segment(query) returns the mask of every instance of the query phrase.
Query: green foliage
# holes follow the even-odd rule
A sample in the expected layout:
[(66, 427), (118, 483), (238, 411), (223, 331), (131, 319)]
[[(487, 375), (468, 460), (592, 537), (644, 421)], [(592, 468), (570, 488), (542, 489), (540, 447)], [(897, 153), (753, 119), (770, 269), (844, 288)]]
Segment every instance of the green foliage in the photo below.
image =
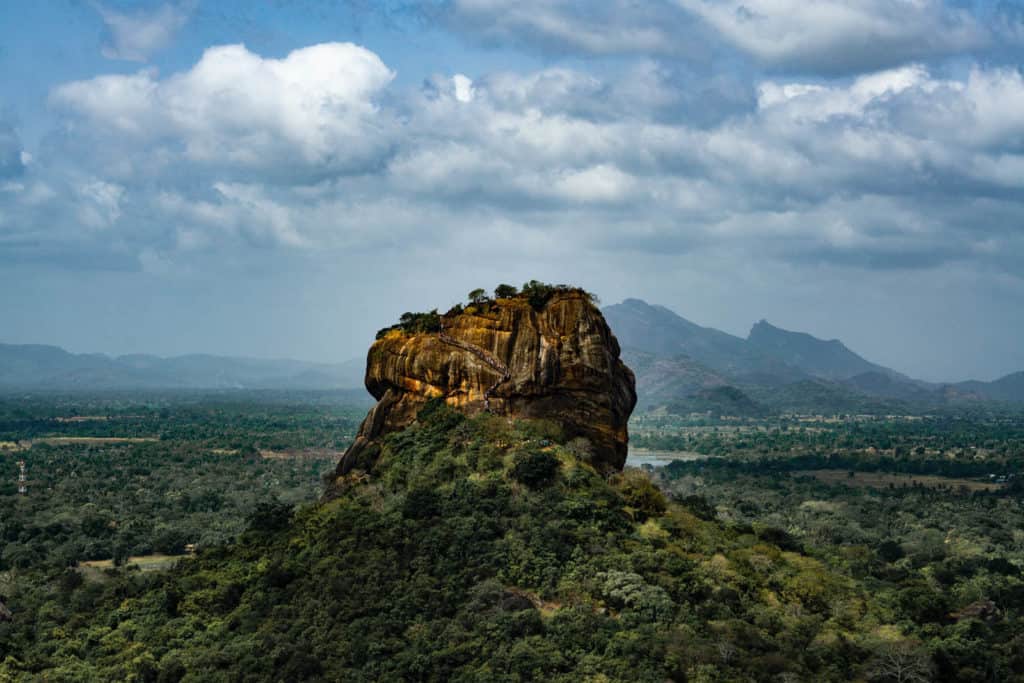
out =
[(704, 495), (692, 494), (677, 499), (680, 504), (684, 506), (693, 514), (699, 518), (710, 522), (718, 517), (714, 506)]
[(379, 330), (376, 335), (376, 339), (381, 339), (394, 330), (400, 330), (406, 334), (429, 333), (434, 333), (440, 331), (441, 327), (441, 317), (436, 308), (426, 313), (417, 313), (409, 312), (403, 313), (400, 317), (399, 323), (390, 327)]
[(662, 587), (647, 583), (641, 575), (631, 572), (611, 570), (597, 574), (597, 581), (602, 583), (601, 592), (605, 600), (616, 609), (627, 611), (638, 623), (667, 623), (671, 621), (678, 607)]
[(531, 488), (539, 488), (551, 484), (560, 468), (559, 460), (549, 453), (541, 451), (533, 451), (521, 455), (517, 455), (515, 464), (512, 468), (510, 474), (513, 479)]
[(723, 385), (704, 389), (684, 399), (672, 401), (666, 406), (669, 412), (680, 415), (686, 415), (696, 413), (706, 413), (716, 417), (726, 416), (763, 417), (769, 412), (765, 407), (755, 402), (743, 391), (733, 386)]
[(519, 296), (519, 291), (515, 286), (507, 284), (499, 284), (494, 291), (494, 299), (513, 298)]
[(559, 291), (567, 291), (571, 288), (565, 285), (552, 285), (535, 280), (531, 280), (523, 284), (519, 295), (526, 299), (531, 306), (537, 310), (542, 309), (554, 294)]
[[(199, 396), (182, 394), (142, 397), (20, 399), (8, 402), (0, 399), (0, 430), (28, 448), (15, 455), (26, 462), (30, 479), (28, 496), (18, 496), (15, 486), (1, 487), (17, 479), (16, 459), (0, 454), (0, 576), (9, 568), (61, 570), (84, 560), (111, 560), (121, 564), (129, 557), (155, 553), (182, 554), (187, 544), (206, 546), (231, 540), (246, 528), (248, 518), (260, 504), (277, 497), (289, 506), (316, 498), (320, 491), (319, 475), (335, 466), (341, 449), (354, 434), (365, 407), (322, 394), (309, 394), (302, 398), (261, 393)], [(52, 414), (57, 404), (62, 414), (92, 415), (93, 419), (74, 422), (60, 421)], [(107, 438), (114, 441), (73, 441), (80, 437)], [(155, 440), (136, 443), (116, 440), (142, 437)]]
[[(898, 626), (900, 638), (865, 643), (868, 660), (863, 673), (870, 680), (895, 680), (902, 667), (906, 680), (939, 681), (1016, 680), (1024, 671), (1024, 658), (1011, 653), (1020, 633), (1024, 591), (1022, 536), (1024, 509), (1015, 486), (970, 491), (958, 486), (869, 487), (859, 483), (862, 472), (926, 472), (975, 477), (988, 486), (997, 472), (1008, 471), (1024, 453), (1018, 424), (998, 418), (879, 420), (812, 424), (793, 430), (732, 431), (726, 443), (744, 446), (725, 457), (690, 463), (677, 462), (658, 473), (663, 485), (692, 510), (715, 510), (740, 533), (747, 533), (778, 549), (807, 554), (864, 586), (868, 593), (859, 604), (833, 605), (836, 621), (846, 626), (859, 610)], [(797, 596), (803, 604), (828, 601), (804, 580), (786, 579), (782, 595)], [(824, 481), (800, 475), (809, 465), (839, 475)], [(818, 454), (807, 446), (816, 442), (834, 449)], [(964, 453), (971, 457), (942, 457), (936, 455)]]
[[(632, 469), (607, 481), (587, 463), (588, 444), (565, 440), (555, 425), (542, 421), (511, 422), (488, 414), (468, 419), (438, 401), (425, 406), (413, 427), (387, 437), (371, 474), (323, 503), (315, 503), (318, 464), (260, 458), (264, 439), (325, 444), (352, 430), (340, 407), (264, 405), (226, 410), (218, 402), (159, 406), (150, 418), (94, 426), (117, 433), (163, 424), (169, 438), (149, 444), (34, 446), (23, 455), (46, 498), (0, 492), (0, 591), (15, 620), (0, 622), (0, 680), (156, 680), (688, 681), (889, 680), (903, 674), (939, 681), (1014, 680), (1024, 674), (1022, 535), (1024, 509), (1011, 488), (987, 495), (928, 489), (872, 490), (849, 486), (850, 451), (836, 451), (842, 485), (796, 476), (785, 460), (822, 456), (806, 444), (886, 443), (888, 462), (932, 462), (937, 444), (949, 450), (983, 448), (982, 464), (1013, 464), (1020, 451), (1010, 432), (978, 424), (938, 429), (872, 426), (720, 432), (714, 437), (727, 456), (659, 470), (655, 480), (684, 504), (670, 503), (646, 475)], [(158, 573), (119, 568), (87, 574), (71, 567), (82, 555), (130, 541), (129, 530), (151, 543), (156, 532), (212, 527), (224, 524), (195, 558)], [(39, 435), (44, 424), (23, 405), (0, 403), (0, 426), (19, 437), (21, 425)], [(239, 453), (209, 453), (237, 440)], [(188, 487), (205, 490), (201, 496), (179, 496)], [(15, 474), (3, 457), (0, 477)]]
[(647, 476), (637, 470), (628, 470), (612, 479), (612, 483), (626, 503), (628, 509), (638, 521), (643, 521), (649, 518), (662, 515), (667, 507), (666, 499), (662, 493), (651, 481)]
[[(535, 310), (541, 310), (556, 293), (576, 292), (584, 294), (590, 302), (596, 305), (598, 301), (596, 296), (579, 288), (566, 285), (553, 285), (532, 280), (523, 285), (521, 292), (511, 285), (505, 284), (498, 285), (494, 291), (494, 299), (489, 298), (484, 288), (475, 288), (467, 294), (468, 305), (456, 304), (444, 315), (449, 316), (462, 314), (464, 312), (478, 313), (496, 310), (495, 300), (517, 298), (526, 299)], [(382, 339), (392, 332), (399, 331), (406, 334), (433, 333), (440, 331), (442, 322), (440, 313), (435, 309), (426, 313), (405, 312), (401, 316), (397, 324), (379, 330), (376, 335), (376, 339)]]
[[(630, 471), (610, 484), (562, 443), (558, 430), (546, 422), (510, 422), (488, 415), (467, 419), (438, 402), (427, 405), (412, 427), (388, 437), (370, 479), (350, 485), (329, 502), (299, 508), (289, 521), (290, 505), (255, 505), (241, 543), (209, 546), (196, 558), (162, 574), (114, 570), (101, 582), (70, 583), (48, 580), (43, 569), (12, 602), (19, 620), (0, 627), (0, 648), (12, 655), (0, 665), (0, 678), (19, 680), (323, 680), (652, 681), (692, 679), (712, 673), (726, 680), (759, 680), (764, 669), (808, 680), (836, 680), (856, 672), (867, 658), (869, 634), (884, 620), (854, 611), (843, 625), (844, 646), (834, 645), (836, 604), (861, 604), (866, 597), (811, 557), (784, 554), (746, 531), (698, 519), (668, 503), (642, 474)], [(774, 664), (763, 658), (773, 651), (782, 654)], [(37, 638), (38, 633), (60, 633), (59, 639)]]

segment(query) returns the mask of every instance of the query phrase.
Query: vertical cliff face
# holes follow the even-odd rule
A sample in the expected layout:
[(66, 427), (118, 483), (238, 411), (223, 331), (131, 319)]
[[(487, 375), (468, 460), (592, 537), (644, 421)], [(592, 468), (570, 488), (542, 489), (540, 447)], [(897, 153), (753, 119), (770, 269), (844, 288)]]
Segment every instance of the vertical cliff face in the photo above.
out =
[(409, 333), (395, 329), (376, 341), (368, 353), (365, 384), (378, 403), (363, 421), (358, 437), (339, 463), (338, 474), (372, 469), (382, 435), (408, 427), (426, 402), (435, 398), (462, 412), (473, 415), (484, 411), (515, 418), (542, 418), (560, 423), (567, 437), (584, 437), (591, 442), (596, 467), (609, 471), (623, 468), (628, 443), (627, 422), (636, 401), (634, 375), (619, 358), (620, 348), (599, 310), (583, 291), (570, 290), (555, 293), (541, 308), (535, 308), (524, 298), (501, 299), (442, 317), (440, 331)]

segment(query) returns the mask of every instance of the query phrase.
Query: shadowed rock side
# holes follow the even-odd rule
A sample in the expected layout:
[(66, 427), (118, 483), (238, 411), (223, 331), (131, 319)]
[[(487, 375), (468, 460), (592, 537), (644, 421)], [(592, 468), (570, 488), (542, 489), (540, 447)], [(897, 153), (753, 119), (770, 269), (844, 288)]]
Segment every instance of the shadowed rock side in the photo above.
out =
[(378, 402), (365, 418), (357, 437), (336, 468), (339, 476), (358, 470), (370, 471), (380, 450), (377, 438), (410, 425), (427, 401), (437, 398), (466, 414), (490, 413), (517, 418), (543, 418), (560, 423), (567, 438), (582, 436), (591, 442), (595, 466), (604, 471), (621, 470), (627, 456), (627, 421), (636, 403), (635, 378), (620, 359), (620, 347), (600, 312), (580, 290), (556, 293), (539, 312), (523, 298), (502, 299), (442, 318), (442, 332), (409, 334), (395, 329), (374, 343), (368, 354), (365, 385)]

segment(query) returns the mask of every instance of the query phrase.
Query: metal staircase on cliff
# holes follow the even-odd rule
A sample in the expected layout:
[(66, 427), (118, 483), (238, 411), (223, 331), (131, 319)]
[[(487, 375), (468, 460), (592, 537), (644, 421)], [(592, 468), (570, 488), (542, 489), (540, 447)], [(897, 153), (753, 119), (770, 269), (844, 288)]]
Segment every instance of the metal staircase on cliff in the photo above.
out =
[(490, 413), (490, 398), (494, 391), (502, 384), (512, 378), (508, 367), (492, 354), (482, 348), (454, 338), (446, 333), (442, 325), (438, 334), (441, 341), (472, 354), (501, 374), (501, 377), (484, 391), (484, 410)]

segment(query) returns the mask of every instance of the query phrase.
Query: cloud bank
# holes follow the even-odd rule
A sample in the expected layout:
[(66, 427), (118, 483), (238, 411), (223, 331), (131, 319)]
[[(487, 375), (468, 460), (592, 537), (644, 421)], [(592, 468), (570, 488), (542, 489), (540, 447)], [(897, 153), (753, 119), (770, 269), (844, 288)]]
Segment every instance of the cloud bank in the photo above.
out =
[[(437, 4), (428, 17), (494, 58), (477, 63), (460, 52), (424, 78), (399, 78), (399, 60), (350, 42), (323, 42), (275, 52), (237, 43), (212, 46), (173, 67), (105, 73), (53, 85), (46, 103), (56, 125), (28, 154), (13, 127), (0, 127), (0, 262), (10, 269), (43, 265), (66, 272), (135, 273), (167, 282), (256, 282), (269, 275), (324, 285), (316, 269), (341, 273), (350, 289), (357, 276), (424, 294), (451, 281), (526, 278), (575, 279), (596, 288), (663, 301), (718, 288), (738, 311), (709, 303), (703, 311), (682, 307), (699, 321), (733, 328), (772, 313), (774, 300), (817, 314), (825, 335), (841, 335), (869, 356), (871, 336), (845, 336), (869, 326), (867, 313), (840, 328), (853, 306), (837, 305), (851, 290), (888, 319), (931, 331), (919, 318), (946, 315), (934, 302), (958, 302), (962, 330), (996, 325), (1024, 292), (1024, 76), (1010, 57), (1024, 32), (1007, 6), (954, 5), (928, 0), (793, 3), (785, 0), (578, 3), (552, 0), (453, 0)], [(314, 287), (276, 281), (260, 290), (287, 309), (284, 293)], [(154, 38), (117, 54), (143, 60), (167, 41)], [(917, 319), (898, 311), (893, 293), (904, 290)], [(506, 60), (507, 51), (532, 55), (529, 60)]]
[[(976, 66), (959, 77), (941, 77), (919, 64), (828, 82), (767, 78), (757, 83), (749, 108), (726, 111), (713, 125), (697, 125), (666, 113), (690, 105), (671, 68), (645, 63), (612, 79), (564, 67), (488, 74), (474, 81), (462, 74), (439, 75), (416, 90), (391, 88), (393, 73), (375, 53), (352, 44), (322, 44), (296, 50), (280, 60), (260, 57), (239, 44), (210, 48), (191, 69), (161, 78), (152, 71), (97, 77), (56, 87), (51, 103), (64, 112), (83, 145), (73, 174), (57, 179), (72, 186), (42, 206), (78, 201), (74, 212), (89, 230), (122, 229), (125, 248), (137, 237), (141, 219), (159, 234), (159, 253), (171, 260), (236, 240), (298, 248), (328, 248), (421, 240), (435, 243), (456, 240), (467, 230), (499, 238), (511, 228), (596, 250), (635, 250), (667, 253), (719, 246), (790, 262), (811, 260), (873, 269), (933, 267), (962, 259), (1020, 276), (1020, 268), (1005, 255), (1018, 248), (1024, 154), (1024, 78), (1012, 68)], [(23, 210), (39, 210), (34, 199)]]

